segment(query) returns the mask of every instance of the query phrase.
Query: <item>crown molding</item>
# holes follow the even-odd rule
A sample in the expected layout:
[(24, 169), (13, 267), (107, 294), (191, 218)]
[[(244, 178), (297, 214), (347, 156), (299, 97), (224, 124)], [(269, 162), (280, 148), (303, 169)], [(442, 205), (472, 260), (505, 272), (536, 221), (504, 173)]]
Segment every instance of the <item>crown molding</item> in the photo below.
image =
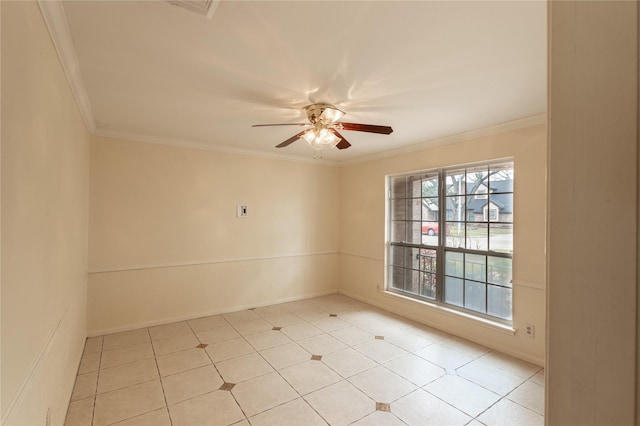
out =
[(164, 138), (125, 132), (112, 131), (103, 129), (99, 129), (92, 132), (93, 136), (130, 141), (160, 145), (214, 152), (248, 156), (305, 163), (321, 166), (328, 166), (335, 167), (341, 165), (340, 162), (324, 159), (301, 158), (297, 156), (267, 153), (261, 151), (218, 145), (212, 145), (205, 143), (169, 138)]
[(72, 38), (66, 17), (62, 2), (58, 0), (38, 0), (38, 4), (68, 81), (85, 124), (89, 132), (94, 132), (96, 127), (90, 103), (83, 81)]
[(440, 138), (435, 139), (382, 152), (364, 156), (351, 160), (347, 160), (340, 163), (341, 166), (345, 166), (363, 163), (376, 160), (400, 155), (420, 151), (442, 145), (451, 144), (472, 140), (507, 132), (543, 124), (547, 124), (547, 113), (540, 114), (495, 125)]

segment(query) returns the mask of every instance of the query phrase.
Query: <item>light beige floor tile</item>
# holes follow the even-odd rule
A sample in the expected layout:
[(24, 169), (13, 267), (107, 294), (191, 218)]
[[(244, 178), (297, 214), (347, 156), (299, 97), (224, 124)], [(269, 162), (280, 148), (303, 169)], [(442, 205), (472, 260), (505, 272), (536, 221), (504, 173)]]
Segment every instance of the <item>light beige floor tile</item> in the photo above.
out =
[(153, 380), (158, 378), (158, 371), (156, 365), (155, 359), (151, 358), (136, 362), (101, 370), (98, 382), (97, 393), (104, 393), (141, 383)]
[(490, 349), (486, 347), (455, 336), (450, 337), (440, 341), (439, 343), (452, 349), (462, 353), (472, 358), (476, 358), (483, 355), (488, 353)]
[(254, 313), (264, 318), (284, 313), (287, 311), (280, 306), (276, 305), (270, 305), (268, 306), (259, 307), (255, 309), (254, 308)]
[(93, 417), (94, 397), (84, 399), (71, 402), (68, 408), (64, 425), (67, 426), (91, 426)]
[(461, 377), (452, 375), (446, 375), (424, 387), (424, 389), (472, 417), (476, 417), (500, 399), (500, 396), (473, 383)]
[(347, 378), (377, 366), (378, 364), (359, 352), (351, 348), (348, 348), (323, 356), (322, 361), (343, 377)]
[(349, 346), (354, 346), (374, 339), (374, 335), (370, 333), (365, 331), (358, 327), (353, 326), (343, 329), (335, 330), (329, 333), (330, 334)]
[(99, 351), (98, 353), (86, 354), (82, 356), (78, 372), (78, 374), (84, 374), (95, 371), (98, 371), (100, 367), (101, 354)]
[(236, 385), (231, 391), (245, 414), (249, 417), (270, 409), (298, 397), (298, 394), (276, 373), (271, 373), (247, 381)]
[(354, 348), (368, 357), (381, 364), (402, 356), (408, 353), (404, 350), (399, 348), (383, 340), (373, 340), (354, 346)]
[(425, 391), (420, 388), (414, 392), (402, 398), (391, 405), (391, 412), (407, 424), (412, 425), (445, 425), (450, 426), (467, 424), (472, 419), (462, 412)]
[(250, 419), (253, 426), (297, 425), (312, 426), (326, 426), (327, 424), (303, 399), (299, 398), (271, 409), (255, 416)]
[(544, 387), (531, 381), (525, 382), (513, 391), (507, 396), (508, 399), (534, 411), (539, 414), (544, 415)]
[(116, 348), (150, 341), (148, 330), (144, 328), (124, 332), (116, 333), (104, 336), (103, 345), (103, 350), (115, 349)]
[(148, 328), (152, 340), (163, 339), (171, 337), (179, 336), (185, 334), (192, 334), (192, 329), (186, 321), (177, 322)]
[(300, 323), (304, 321), (303, 319), (293, 314), (288, 312), (282, 311), (282, 312), (275, 314), (266, 315), (264, 318), (274, 326), (283, 327)]
[(267, 321), (261, 318), (257, 319), (235, 323), (234, 322), (233, 327), (243, 336), (247, 336), (260, 333), (267, 331), (272, 330), (273, 325)]
[(243, 420), (244, 416), (241, 410), (231, 394), (226, 391), (216, 391), (198, 397), (186, 400), (176, 404), (170, 405), (169, 409), (174, 426), (212, 426), (229, 425)]
[(545, 384), (545, 373), (544, 369), (534, 375), (534, 376), (529, 380), (540, 385), (544, 386)]
[(110, 350), (104, 350), (102, 353), (102, 357), (100, 367), (101, 369), (105, 369), (154, 357), (153, 349), (150, 342), (144, 342), (146, 343), (141, 343)]
[(171, 426), (171, 421), (166, 407), (161, 409), (157, 410), (138, 416), (116, 423), (112, 426)]
[(360, 325), (360, 327), (369, 332), (375, 335), (388, 335), (399, 332), (402, 329), (392, 325), (391, 325), (384, 321), (379, 321), (374, 319), (366, 322), (365, 324)]
[(158, 366), (161, 376), (165, 376), (211, 364), (211, 361), (204, 350), (197, 348), (190, 349), (156, 357)]
[(244, 419), (244, 420), (239, 421), (241, 422), (234, 423), (230, 426), (251, 426), (251, 425), (248, 420)]
[(350, 424), (375, 411), (375, 402), (368, 397), (352, 385), (346, 381), (341, 381), (307, 395), (304, 399), (332, 426), (342, 426)]
[(103, 340), (103, 336), (98, 336), (96, 337), (91, 337), (86, 339), (85, 344), (83, 355), (98, 353), (102, 351)]
[(475, 419), (465, 425), (466, 426), (485, 426), (484, 424), (479, 421)]
[(194, 331), (198, 331), (220, 327), (230, 325), (221, 315), (215, 315), (211, 316), (203, 317), (187, 321)]
[(242, 338), (237, 338), (209, 345), (206, 350), (213, 362), (218, 362), (255, 352), (254, 348)]
[(76, 379), (71, 398), (71, 401), (74, 401), (94, 396), (96, 392), (97, 383), (98, 379), (98, 371), (77, 376)]
[(211, 365), (194, 369), (161, 378), (166, 400), (169, 405), (188, 399), (218, 390), (223, 383), (222, 379), (214, 367)]
[(503, 396), (509, 393), (525, 381), (523, 378), (512, 374), (485, 363), (480, 358), (458, 369), (457, 374), (483, 387)]
[(407, 351), (412, 352), (419, 350), (435, 342), (422, 337), (421, 337), (406, 330), (401, 330), (397, 332), (386, 336), (385, 337), (385, 341), (393, 344)]
[(399, 419), (393, 414), (390, 412), (376, 411), (351, 424), (354, 426), (406, 426), (406, 424)]
[(544, 425), (544, 419), (542, 415), (538, 414), (507, 399), (503, 399), (478, 417), (479, 421), (488, 426), (511, 426), (515, 425), (522, 426), (540, 426)]
[(456, 369), (472, 361), (473, 358), (440, 343), (436, 343), (416, 352), (417, 355), (429, 361), (446, 369)]
[(405, 330), (431, 341), (438, 342), (447, 338), (451, 337), (451, 335), (447, 333), (429, 326), (423, 325), (413, 325), (405, 329)]
[(310, 353), (318, 355), (325, 355), (340, 350), (345, 349), (347, 346), (342, 342), (327, 334), (321, 334), (308, 338), (299, 340), (297, 343)]
[(351, 327), (350, 324), (336, 317), (329, 317), (314, 321), (311, 323), (316, 327), (326, 332), (334, 331), (340, 329)]
[(196, 334), (201, 343), (211, 344), (220, 342), (240, 337), (239, 333), (235, 329), (229, 325), (224, 325), (219, 327), (197, 331)]
[(478, 359), (485, 363), (519, 377), (527, 379), (539, 372), (542, 368), (538, 366), (516, 358), (494, 351), (493, 351)]
[(256, 350), (260, 351), (289, 343), (291, 343), (291, 339), (289, 339), (286, 335), (279, 331), (274, 330), (270, 330), (265, 332), (244, 337)]
[(315, 327), (310, 324), (305, 322), (305, 323), (296, 324), (284, 327), (283, 327), (281, 331), (294, 341), (296, 341), (311, 337), (318, 335), (323, 334), (323, 331)]
[(262, 318), (251, 310), (244, 310), (242, 311), (233, 312), (229, 313), (226, 313), (222, 315), (230, 324), (234, 325), (241, 322), (255, 320)]
[(152, 342), (156, 356), (163, 355), (187, 349), (194, 348), (200, 344), (200, 342), (192, 332), (177, 336), (156, 340)]
[(351, 383), (376, 402), (390, 403), (410, 393), (416, 389), (415, 385), (392, 372), (381, 366), (365, 371), (350, 378), (349, 381)]
[(383, 365), (387, 368), (404, 378), (421, 387), (445, 375), (445, 370), (442, 368), (413, 354), (408, 354), (390, 361)]
[(343, 379), (335, 373), (323, 363), (318, 361), (308, 361), (303, 363), (280, 370), (280, 375), (301, 395), (305, 395), (328, 385)]
[(251, 354), (216, 363), (216, 367), (224, 380), (229, 383), (238, 383), (272, 372), (273, 368), (257, 353), (253, 353)]
[(107, 425), (156, 410), (165, 406), (165, 401), (161, 385), (159, 380), (147, 382), (122, 389), (97, 395), (96, 398), (94, 416), (94, 426), (100, 426)]
[(327, 313), (321, 310), (315, 308), (309, 307), (311, 308), (302, 309), (294, 312), (296, 315), (309, 322), (320, 320), (327, 317)]
[(291, 343), (280, 346), (259, 352), (272, 366), (274, 368), (278, 370), (310, 360), (311, 354), (295, 343)]

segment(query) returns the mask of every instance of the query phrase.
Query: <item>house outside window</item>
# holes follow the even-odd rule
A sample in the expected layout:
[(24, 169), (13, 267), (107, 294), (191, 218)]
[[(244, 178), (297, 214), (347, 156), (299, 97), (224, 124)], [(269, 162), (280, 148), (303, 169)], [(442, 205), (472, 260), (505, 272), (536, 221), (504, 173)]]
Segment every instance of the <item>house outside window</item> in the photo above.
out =
[(512, 160), (491, 163), (433, 170), (388, 177), (389, 197), (388, 201), (387, 290), (411, 297), (449, 306), (479, 315), (509, 322), (512, 318), (513, 190), (514, 173)]

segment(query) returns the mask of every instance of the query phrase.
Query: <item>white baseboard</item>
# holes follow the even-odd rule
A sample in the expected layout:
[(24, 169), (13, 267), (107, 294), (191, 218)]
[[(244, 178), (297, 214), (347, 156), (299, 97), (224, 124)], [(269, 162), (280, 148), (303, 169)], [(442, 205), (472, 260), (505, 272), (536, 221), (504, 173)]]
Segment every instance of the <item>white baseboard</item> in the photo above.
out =
[(88, 337), (92, 337), (149, 327), (167, 324), (175, 322), (194, 319), (209, 316), (239, 311), (248, 309), (301, 300), (338, 293), (338, 289), (332, 289), (319, 292), (260, 302), (261, 303), (246, 305), (240, 305), (228, 308), (197, 313), (138, 323), (117, 327), (92, 330), (88, 331)]

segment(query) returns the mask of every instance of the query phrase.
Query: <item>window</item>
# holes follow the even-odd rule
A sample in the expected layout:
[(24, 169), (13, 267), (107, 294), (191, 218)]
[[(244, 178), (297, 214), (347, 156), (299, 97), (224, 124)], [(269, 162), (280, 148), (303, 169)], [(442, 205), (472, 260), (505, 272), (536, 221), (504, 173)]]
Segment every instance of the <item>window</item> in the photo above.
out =
[(420, 299), (425, 299), (482, 315), (509, 321), (512, 317), (513, 190), (514, 174), (512, 161), (426, 171), (408, 175), (388, 177), (389, 199), (388, 273), (386, 289)]

